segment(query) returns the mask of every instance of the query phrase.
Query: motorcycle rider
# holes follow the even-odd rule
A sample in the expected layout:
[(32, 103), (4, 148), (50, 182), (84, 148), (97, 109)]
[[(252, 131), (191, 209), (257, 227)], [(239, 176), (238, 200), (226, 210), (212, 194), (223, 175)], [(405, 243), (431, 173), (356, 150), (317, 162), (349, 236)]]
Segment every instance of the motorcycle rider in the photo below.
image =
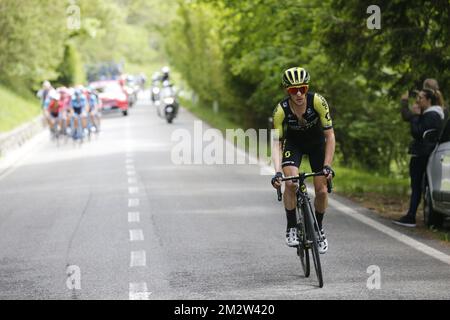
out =
[(170, 79), (170, 68), (168, 66), (164, 66), (166, 67), (163, 67), (161, 71), (162, 71), (161, 82), (164, 83), (165, 81), (169, 81)]

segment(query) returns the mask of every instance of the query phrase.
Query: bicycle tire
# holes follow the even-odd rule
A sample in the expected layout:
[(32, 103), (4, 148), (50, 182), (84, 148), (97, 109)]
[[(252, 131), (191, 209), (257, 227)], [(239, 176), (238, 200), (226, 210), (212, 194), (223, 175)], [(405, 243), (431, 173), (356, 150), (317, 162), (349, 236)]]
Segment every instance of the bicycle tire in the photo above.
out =
[[(302, 219), (303, 222), (297, 225), (298, 230), (303, 230), (302, 234), (299, 238), (300, 243), (297, 247), (297, 254), (299, 258), (305, 278), (308, 278), (310, 275), (310, 267), (309, 250), (307, 246), (305, 245), (307, 238), (306, 240), (306, 235), (304, 223), (304, 219)], [(302, 214), (301, 213), (297, 207), (297, 212), (300, 216)]]
[(55, 120), (55, 124), (53, 125), (53, 129), (51, 131), (53, 140), (54, 140), (57, 147), (59, 147), (59, 135), (58, 124)]
[(320, 256), (318, 249), (318, 241), (315, 230), (313, 222), (312, 211), (309, 204), (305, 208), (305, 218), (307, 225), (307, 238), (311, 243), (311, 253), (314, 264), (315, 269), (320, 288), (322, 288), (324, 284), (323, 281), (323, 277), (321, 265)]

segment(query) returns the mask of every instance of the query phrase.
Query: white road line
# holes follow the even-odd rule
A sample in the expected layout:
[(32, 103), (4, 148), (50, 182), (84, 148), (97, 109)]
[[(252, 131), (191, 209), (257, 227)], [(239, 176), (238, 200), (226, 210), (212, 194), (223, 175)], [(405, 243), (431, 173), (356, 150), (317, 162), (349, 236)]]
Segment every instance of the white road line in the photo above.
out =
[(139, 193), (139, 188), (137, 187), (130, 187), (128, 188), (129, 190), (129, 194), (135, 194)]
[(133, 230), (129, 230), (130, 240), (131, 241), (143, 241), (144, 239), (144, 235), (142, 230), (140, 229), (131, 229)]
[[(362, 214), (334, 199), (329, 198), (329, 204), (340, 212), (349, 216), (391, 237), (398, 241), (411, 247), (436, 259), (449, 265), (450, 265), (450, 256), (442, 252), (420, 242), (410, 237), (384, 225)], [(260, 164), (261, 172), (274, 172), (274, 170), (268, 166)], [(313, 195), (314, 193), (314, 189), (309, 188), (308, 192)]]
[(129, 286), (129, 300), (149, 300), (149, 298), (152, 293), (153, 292), (148, 292), (147, 284), (145, 282), (141, 283), (130, 283)]
[(126, 159), (125, 163), (126, 161), (126, 164), (133, 164), (134, 162), (134, 160), (130, 158)]
[(131, 207), (138, 207), (140, 204), (140, 200), (138, 199), (129, 199), (128, 202), (128, 206)]
[(331, 206), (338, 210), (342, 213), (347, 215), (395, 239), (400, 242), (405, 244), (421, 252), (426, 254), (447, 264), (450, 265), (450, 256), (444, 253), (422, 243), (412, 238), (401, 233), (382, 224), (364, 215), (357, 212), (353, 209), (345, 205), (334, 199), (328, 199)]
[(138, 212), (128, 212), (128, 222), (131, 223), (136, 223), (140, 222), (140, 213)]
[(128, 176), (135, 176), (136, 175), (136, 171), (134, 170), (128, 170), (127, 173)]
[(131, 184), (136, 184), (137, 183), (137, 179), (135, 178), (128, 178), (128, 183)]
[(130, 267), (145, 267), (146, 265), (146, 252), (142, 250), (140, 251), (133, 251), (131, 252), (130, 263)]
[(126, 165), (126, 170), (131, 171), (135, 171), (135, 166), (131, 164), (127, 164), (129, 165)]

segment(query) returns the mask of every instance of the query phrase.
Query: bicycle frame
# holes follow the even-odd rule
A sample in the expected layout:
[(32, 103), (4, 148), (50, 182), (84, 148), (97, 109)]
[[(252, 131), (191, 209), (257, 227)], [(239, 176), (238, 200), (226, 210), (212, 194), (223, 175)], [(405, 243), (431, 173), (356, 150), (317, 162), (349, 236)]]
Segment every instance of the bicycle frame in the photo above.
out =
[[(299, 183), (296, 193), (297, 206), (296, 215), (297, 225), (299, 229), (302, 229), (304, 239), (303, 244), (307, 250), (309, 248), (312, 242), (311, 239), (306, 239), (307, 219), (311, 219), (315, 232), (319, 230), (318, 222), (311, 205), (311, 199), (307, 191), (307, 187), (305, 183), (305, 179), (312, 176), (322, 176), (324, 173), (318, 173), (316, 174), (302, 174), (296, 177), (291, 177), (283, 178), (282, 181), (287, 181), (292, 180), (294, 183), (297, 179)], [(322, 239), (322, 235), (318, 231), (317, 236), (319, 241), (323, 240)], [(309, 209), (310, 214), (306, 217), (304, 217)], [(328, 184), (329, 191), (332, 187)], [(332, 182), (328, 182), (329, 184)]]

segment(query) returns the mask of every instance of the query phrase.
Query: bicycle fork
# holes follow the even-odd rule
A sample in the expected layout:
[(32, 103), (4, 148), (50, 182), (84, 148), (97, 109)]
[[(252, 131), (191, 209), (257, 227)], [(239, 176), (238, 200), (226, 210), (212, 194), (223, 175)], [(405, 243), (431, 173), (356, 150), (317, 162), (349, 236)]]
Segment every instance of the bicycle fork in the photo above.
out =
[[(303, 229), (302, 231), (305, 235), (305, 247), (310, 248), (312, 241), (306, 238), (307, 231), (308, 225), (306, 219), (312, 219), (313, 224), (314, 228), (314, 232), (316, 232), (318, 242), (323, 241), (323, 237), (319, 229), (317, 219), (312, 209), (311, 200), (307, 193), (303, 193), (298, 190), (297, 197), (298, 201), (297, 205), (299, 209), (298, 212), (303, 212), (304, 216), (300, 215), (297, 219), (298, 225)], [(306, 218), (305, 216), (309, 208), (310, 215)]]

